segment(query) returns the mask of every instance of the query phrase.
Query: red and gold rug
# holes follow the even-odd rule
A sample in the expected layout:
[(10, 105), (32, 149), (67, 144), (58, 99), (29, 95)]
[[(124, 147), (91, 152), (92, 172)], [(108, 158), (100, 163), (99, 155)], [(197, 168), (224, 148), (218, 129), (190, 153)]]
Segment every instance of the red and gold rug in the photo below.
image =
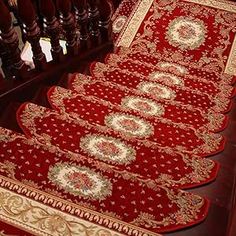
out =
[[(139, 51), (137, 50), (135, 51), (129, 48), (120, 47), (116, 50), (116, 54), (125, 59), (131, 60), (134, 62), (142, 63), (145, 66), (152, 67), (156, 69), (166, 71), (164, 72), (174, 73), (178, 76), (190, 75), (193, 76), (214, 82), (218, 82), (227, 84), (231, 85), (235, 83), (236, 76), (231, 75), (214, 70), (210, 67), (202, 67), (202, 64), (200, 62), (194, 63), (186, 59), (182, 53), (178, 52), (171, 55), (167, 56), (160, 52), (153, 53), (151, 54), (143, 50)], [(108, 59), (110, 56), (108, 53)]]
[[(95, 159), (62, 151), (56, 147), (49, 144), (45, 145), (33, 139), (29, 139), (19, 134), (0, 128), (0, 145), (5, 148), (0, 149), (1, 162), (0, 175), (0, 193), (1, 199), (0, 204), (0, 220), (18, 227), (31, 233), (57, 235), (75, 235), (79, 232), (85, 235), (156, 235), (160, 232), (171, 231), (195, 224), (203, 220), (206, 216), (209, 204), (207, 200), (194, 194), (156, 184), (151, 181), (141, 180), (110, 166)], [(30, 104), (26, 104), (20, 109), (34, 108)], [(37, 109), (33, 112), (38, 113)]]
[(96, 78), (84, 75), (79, 73), (74, 73), (76, 74), (70, 75), (68, 82), (68, 87), (73, 90), (82, 95), (87, 96), (97, 97), (97, 98), (133, 111), (141, 115), (148, 116), (149, 110), (153, 110), (153, 106), (162, 107), (163, 113), (162, 111), (161, 117), (171, 120), (175, 123), (183, 123), (186, 125), (190, 125), (197, 129), (202, 130), (215, 132), (223, 130), (227, 124), (227, 116), (222, 114), (210, 111), (203, 112), (202, 110), (197, 107), (187, 104), (173, 100), (169, 100), (153, 97), (151, 95), (135, 89), (105, 80), (104, 82), (101, 78)]
[[(103, 126), (97, 124), (87, 123), (86, 118), (82, 120), (77, 115), (75, 120), (67, 113), (60, 114), (52, 110), (29, 103), (30, 104), (24, 104), (18, 109), (17, 118), (21, 127), (28, 136), (36, 138), (43, 143), (52, 145), (67, 153), (88, 155), (92, 159), (96, 159), (100, 161), (105, 162), (117, 168), (117, 173), (127, 173), (140, 180), (145, 179), (149, 182), (155, 182), (164, 186), (186, 188), (202, 184), (213, 180), (216, 176), (218, 168), (218, 164), (210, 160), (201, 158), (194, 155), (189, 155), (175, 149), (155, 144), (153, 145), (146, 140), (140, 141), (134, 138), (117, 134), (111, 130), (107, 129)], [(96, 112), (92, 109), (93, 112), (96, 118)], [(81, 100), (82, 108), (84, 102)], [(93, 108), (91, 104), (87, 106)]]
[(210, 150), (211, 150), (215, 153), (219, 147), (219, 151), (221, 151), (220, 147), (224, 144), (223, 137), (217, 134), (213, 134), (208, 131), (204, 133), (203, 130), (194, 129), (192, 126), (187, 126), (184, 124), (177, 123), (157, 116), (163, 111), (156, 106), (157, 113), (155, 119), (147, 117), (143, 117), (133, 111), (129, 111), (117, 106), (92, 98), (81, 96), (68, 90), (58, 87), (53, 87), (49, 92), (49, 101), (52, 107), (64, 113), (70, 114), (71, 117), (76, 120), (79, 118), (88, 121), (89, 123), (101, 126), (105, 126), (110, 129), (129, 138), (134, 138), (137, 140), (143, 139), (151, 144), (152, 142), (161, 146), (175, 148), (184, 152), (192, 153), (205, 156), (206, 155), (211, 155)]
[[(90, 69), (92, 76), (103, 81), (109, 81), (138, 90), (149, 95), (154, 99), (158, 98), (162, 99), (179, 101), (185, 104), (189, 104), (200, 108), (208, 112), (220, 112), (224, 113), (229, 111), (231, 107), (232, 102), (230, 98), (234, 93), (234, 88), (231, 86), (225, 84), (219, 85), (212, 82), (200, 80), (195, 80), (192, 78), (181, 78), (169, 73), (170, 74), (165, 75), (162, 71), (157, 71), (149, 76), (144, 76), (136, 71), (137, 72), (130, 72), (129, 69), (121, 69), (112, 65), (104, 64), (99, 62), (95, 62), (91, 64)], [(139, 65), (135, 66), (139, 68)], [(186, 82), (186, 86), (184, 85)]]
[[(108, 135), (115, 138), (120, 138), (131, 143), (132, 146), (142, 145), (143, 147), (150, 148), (154, 150), (165, 149), (177, 150), (187, 154), (205, 156), (216, 154), (224, 149), (225, 141), (224, 137), (219, 134), (198, 131), (185, 126), (174, 125), (171, 121), (167, 124), (163, 122), (156, 125), (140, 117), (124, 113), (116, 109), (110, 110), (103, 105), (96, 106), (96, 102), (88, 104), (88, 109), (82, 107), (80, 113), (77, 109), (73, 109), (73, 105), (70, 106), (66, 105), (68, 113), (58, 113), (52, 110), (32, 104), (26, 104), (21, 106), (17, 113), (17, 119), (20, 126), (26, 133), (36, 136), (39, 134), (49, 141), (51, 141), (60, 146), (66, 148), (73, 143), (72, 148), (75, 148), (78, 139), (80, 139), (80, 135), (94, 131), (94, 135), (99, 134)], [(83, 107), (84, 104), (79, 105)]]
[(144, 51), (154, 53), (158, 52), (168, 57), (176, 57), (180, 54), (184, 55), (185, 59), (192, 63), (196, 64), (200, 67), (210, 69), (219, 73), (223, 72), (236, 76), (235, 53), (236, 42), (235, 38), (236, 16), (236, 5), (233, 1), (215, 0), (149, 0), (139, 0), (130, 17), (123, 26), (123, 30), (120, 34), (116, 44), (118, 46), (129, 47), (133, 50)]

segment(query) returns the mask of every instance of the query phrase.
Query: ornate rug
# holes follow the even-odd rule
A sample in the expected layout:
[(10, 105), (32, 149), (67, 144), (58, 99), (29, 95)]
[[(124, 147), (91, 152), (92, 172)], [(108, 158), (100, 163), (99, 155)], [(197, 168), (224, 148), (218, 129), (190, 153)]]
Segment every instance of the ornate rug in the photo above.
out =
[(115, 105), (121, 106), (125, 109), (126, 107), (130, 112), (130, 109), (135, 112), (141, 115), (147, 116), (150, 112), (155, 106), (162, 107), (163, 113), (158, 115), (172, 121), (175, 123), (179, 123), (192, 126), (197, 129), (202, 130), (215, 132), (223, 130), (227, 124), (227, 116), (222, 114), (210, 111), (203, 111), (197, 107), (188, 104), (184, 104), (175, 100), (170, 100), (162, 99), (159, 97), (153, 97), (149, 94), (143, 92), (139, 90), (133, 89), (123, 85), (111, 82), (108, 80), (100, 80), (102, 79), (84, 75), (79, 73), (71, 74), (71, 75), (68, 81), (68, 87), (73, 90), (82, 95), (87, 96), (97, 97), (99, 99), (106, 101)]
[[(96, 102), (88, 104), (88, 109), (82, 108), (81, 114), (77, 109), (69, 110), (72, 106), (67, 105), (69, 113), (62, 113), (60, 114), (54, 111), (34, 104), (24, 105), (23, 104), (17, 113), (17, 119), (20, 126), (26, 133), (36, 136), (39, 134), (45, 139), (65, 148), (70, 147), (75, 148), (79, 144), (80, 135), (93, 132), (93, 135), (99, 134), (108, 135), (115, 138), (120, 138), (131, 143), (132, 146), (142, 145), (144, 147), (148, 149), (152, 148), (153, 150), (166, 149), (177, 150), (192, 155), (194, 154), (202, 156), (206, 156), (216, 154), (224, 149), (225, 141), (224, 137), (219, 134), (198, 131), (185, 126), (181, 127), (170, 122), (167, 124), (163, 122), (156, 125), (140, 117), (120, 112), (119, 110), (115, 109), (109, 110), (104, 106), (100, 105), (95, 108)], [(79, 105), (83, 107), (83, 104)]]
[(159, 185), (145, 180), (141, 181), (119, 171), (114, 168), (100, 162), (82, 155), (74, 155), (70, 153), (66, 153), (49, 144), (45, 145), (33, 139), (29, 139), (22, 135), (0, 127), (0, 145), (5, 148), (0, 149), (1, 162), (0, 169), (0, 217), (1, 225), (8, 225), (4, 230), (14, 232), (18, 235), (23, 235), (20, 230), (15, 230), (15, 226), (30, 233), (40, 235), (70, 235), (93, 236), (110, 235), (114, 236), (129, 235), (159, 235), (158, 232), (171, 231), (195, 224), (203, 220), (206, 216), (209, 204), (207, 200), (199, 196), (176, 189), (170, 189), (163, 185)]
[[(156, 70), (156, 71), (148, 76), (145, 76), (136, 71), (131, 73), (129, 69), (122, 69), (111, 64), (105, 64), (98, 62), (91, 63), (90, 69), (92, 76), (103, 81), (109, 81), (138, 90), (150, 95), (153, 99), (158, 98), (169, 100), (175, 100), (180, 102), (198, 107), (208, 112), (219, 112), (224, 113), (230, 110), (232, 102), (230, 98), (234, 93), (234, 89), (231, 85), (221, 84), (219, 85), (209, 81), (195, 80), (192, 78), (181, 78), (169, 73), (170, 74), (165, 74), (161, 71)], [(139, 68), (139, 65), (135, 66)]]
[[(173, 73), (178, 76), (191, 75), (196, 77), (199, 79), (203, 78), (205, 80), (209, 80), (213, 82), (218, 82), (227, 84), (231, 85), (235, 83), (236, 76), (231, 75), (214, 70), (210, 67), (202, 67), (201, 63), (195, 63), (187, 60), (183, 54), (179, 52), (177, 54), (173, 53), (172, 55), (167, 56), (160, 52), (153, 53), (151, 54), (147, 52), (142, 50), (140, 51), (136, 50), (136, 51), (129, 48), (120, 47), (116, 49), (116, 54), (123, 58), (121, 60), (131, 60), (134, 62), (142, 63), (146, 67), (151, 67), (154, 69), (164, 70), (164, 72)], [(110, 55), (108, 53), (107, 58), (109, 59)]]
[(216, 177), (218, 166), (215, 162), (175, 150), (174, 148), (162, 146), (157, 144), (153, 145), (146, 141), (138, 141), (137, 139), (127, 136), (122, 139), (113, 132), (100, 125), (92, 125), (76, 116), (76, 120), (66, 113), (60, 114), (52, 110), (29, 103), (30, 104), (24, 104), (18, 109), (17, 118), (21, 127), (28, 136), (36, 138), (40, 141), (57, 147), (62, 151), (77, 154), (87, 155), (92, 159), (96, 159), (107, 163), (111, 166), (117, 167), (117, 173), (126, 173), (136, 178), (141, 180), (145, 178), (150, 182), (155, 182), (164, 186), (181, 187), (191, 187), (211, 181)]
[[(236, 5), (233, 1), (215, 0), (139, 0), (134, 8), (130, 16), (122, 26), (122, 30), (120, 33), (116, 43), (117, 46), (129, 47), (135, 50), (140, 50), (152, 53), (160, 53), (166, 56), (178, 58), (179, 54), (184, 55), (186, 61), (196, 64), (200, 67), (210, 69), (219, 73), (223, 72), (236, 76), (235, 53), (236, 41), (235, 37), (236, 17)], [(119, 15), (115, 21), (119, 23), (123, 16)], [(115, 22), (113, 28), (117, 28)]]

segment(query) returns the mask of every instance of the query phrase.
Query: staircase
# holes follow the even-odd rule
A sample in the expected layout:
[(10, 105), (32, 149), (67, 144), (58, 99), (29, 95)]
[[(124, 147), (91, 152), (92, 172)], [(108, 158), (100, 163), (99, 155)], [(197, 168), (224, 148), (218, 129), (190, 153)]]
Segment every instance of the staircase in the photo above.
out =
[[(235, 87), (231, 87), (235, 79), (227, 76), (218, 77), (211, 71), (189, 66), (183, 62), (171, 63), (166, 57), (165, 66), (162, 64), (164, 59), (155, 54), (137, 50), (137, 44), (134, 50), (121, 47), (115, 49), (111, 40), (111, 8), (110, 1), (98, 1), (98, 5), (94, 5), (94, 1), (89, 1), (89, 9), (80, 3), (85, 1), (74, 1), (75, 12), (71, 11), (71, 1), (57, 1), (58, 8), (65, 38), (67, 42), (67, 55), (62, 55), (58, 40), (61, 33), (57, 25), (56, 12), (52, 1), (41, 1), (41, 9), (47, 25), (47, 36), (51, 36), (53, 62), (46, 62), (39, 45), (39, 38), (35, 15), (24, 10), (26, 0), (18, 1), (20, 15), (26, 27), (26, 32), (25, 36), (34, 49), (34, 56), (35, 70), (30, 70), (19, 57), (20, 53), (17, 48), (17, 41), (14, 35), (14, 29), (9, 26), (9, 12), (1, 0), (0, 3), (0, 12), (4, 12), (5, 16), (0, 18), (0, 26), (4, 40), (0, 41), (9, 48), (11, 55), (1, 54), (5, 67), (5, 78), (0, 78), (0, 126), (18, 133), (26, 133), (16, 114), (23, 102), (30, 102), (62, 114), (66, 113), (71, 120), (82, 119), (96, 126), (100, 125), (95, 118), (91, 119), (93, 111), (87, 118), (83, 112), (75, 110), (73, 105), (66, 110), (65, 104), (78, 100), (77, 105), (94, 103), (95, 110), (104, 109), (118, 111), (130, 116), (134, 115), (145, 120), (149, 120), (148, 112), (152, 112), (150, 101), (166, 109), (163, 114), (161, 108), (159, 113), (151, 116), (155, 116), (153, 123), (167, 124), (168, 129), (173, 124), (180, 129), (199, 131), (203, 137), (204, 132), (215, 138), (211, 140), (215, 145), (213, 149), (205, 152), (190, 145), (186, 145), (189, 150), (179, 149), (177, 140), (179, 131), (172, 137), (167, 135), (168, 130), (161, 129), (164, 139), (168, 136), (172, 141), (165, 148), (173, 148), (186, 154), (195, 155), (212, 160), (216, 166), (220, 164), (218, 176), (208, 177), (205, 181), (198, 183), (168, 186), (174, 189), (192, 188), (186, 191), (210, 200), (210, 206), (208, 214), (200, 217), (199, 224), (190, 227), (180, 226), (181, 231), (169, 230), (172, 232), (157, 231), (169, 236), (187, 235), (196, 236), (232, 236), (236, 234), (235, 221), (235, 177), (236, 135), (235, 137), (236, 122)], [(78, 42), (75, 33), (76, 29), (75, 18), (81, 30)], [(135, 101), (126, 99), (130, 97), (142, 98), (143, 100), (135, 105)], [(53, 92), (61, 99), (58, 105), (52, 97)], [(223, 139), (217, 143), (218, 136), (226, 138), (227, 141), (225, 145)], [(212, 76), (212, 81), (205, 81), (204, 75), (208, 76)], [(144, 86), (153, 86), (152, 82), (158, 83), (159, 87), (152, 88)], [(194, 73), (181, 74), (183, 68)], [(199, 117), (194, 122), (188, 117), (195, 116)], [(221, 81), (225, 82), (224, 87), (217, 86)], [(156, 143), (160, 142), (162, 136), (158, 136)], [(201, 78), (196, 78), (195, 73), (199, 74)], [(125, 135), (121, 138), (127, 141)], [(98, 19), (97, 12), (101, 12)], [(9, 59), (12, 55), (13, 63)], [(47, 142), (42, 135), (43, 142)], [(151, 73), (153, 77), (148, 77)], [(27, 4), (31, 5), (29, 0)], [(71, 15), (75, 14), (76, 18)]]

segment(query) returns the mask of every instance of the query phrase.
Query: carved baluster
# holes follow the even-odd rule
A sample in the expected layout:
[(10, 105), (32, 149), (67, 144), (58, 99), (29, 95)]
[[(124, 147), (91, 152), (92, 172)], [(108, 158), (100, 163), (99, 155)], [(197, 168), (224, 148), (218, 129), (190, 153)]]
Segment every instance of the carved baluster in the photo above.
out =
[(0, 38), (0, 58), (2, 62), (2, 69), (6, 75), (10, 73), (10, 62), (8, 52), (8, 50), (6, 50), (6, 47), (4, 43), (3, 42), (2, 38)]
[(2, 0), (0, 0), (0, 11), (1, 13), (0, 18), (1, 44), (1, 55), (3, 62), (3, 68), (6, 74), (8, 73), (5, 70), (9, 69), (11, 71), (12, 75), (15, 75), (21, 77), (23, 76), (27, 69), (26, 65), (24, 63), (21, 59), (20, 55), (20, 51), (18, 47), (19, 45), (19, 41), (18, 36), (15, 30), (12, 26), (12, 21), (10, 13), (8, 9), (5, 5)]
[(54, 61), (58, 61), (56, 62), (62, 61), (63, 56), (63, 52), (62, 47), (61, 47), (59, 42), (60, 36), (60, 26), (58, 21), (56, 17), (55, 16), (56, 12), (54, 4), (52, 0), (40, 0), (40, 10), (42, 14), (44, 17), (44, 23), (47, 35), (50, 37), (51, 43), (51, 53)]
[(60, 20), (62, 24), (62, 26), (65, 32), (67, 51), (69, 55), (77, 55), (78, 53), (78, 41), (76, 33), (76, 24), (75, 19), (71, 12), (71, 4), (70, 0), (57, 0), (57, 6), (60, 13)]
[(73, 1), (75, 8), (75, 13), (77, 17), (78, 24), (80, 28), (80, 35), (79, 40), (80, 38), (81, 49), (86, 49), (90, 47), (89, 37), (88, 30), (88, 18), (87, 5), (87, 1), (85, 0), (73, 0)]
[(25, 39), (30, 42), (32, 49), (33, 55), (33, 59), (35, 66), (35, 68), (40, 70), (44, 70), (46, 66), (46, 58), (42, 50), (39, 42), (40, 38), (40, 29), (37, 24), (36, 19), (36, 14), (33, 6), (30, 0), (18, 0), (18, 7), (19, 15), (23, 23), (23, 31), (25, 35)]
[(3, 80), (3, 75), (1, 71), (1, 68), (0, 71), (0, 85)]
[(103, 41), (111, 41), (112, 39), (112, 24), (111, 19), (113, 12), (114, 8), (112, 2), (109, 0), (98, 0), (98, 6), (100, 18), (99, 19), (99, 27), (101, 32), (101, 36)]
[(92, 37), (93, 43), (100, 43), (101, 38), (99, 28), (99, 13), (97, 5), (96, 0), (88, 0), (88, 6), (89, 6), (88, 10), (89, 24), (90, 32)]

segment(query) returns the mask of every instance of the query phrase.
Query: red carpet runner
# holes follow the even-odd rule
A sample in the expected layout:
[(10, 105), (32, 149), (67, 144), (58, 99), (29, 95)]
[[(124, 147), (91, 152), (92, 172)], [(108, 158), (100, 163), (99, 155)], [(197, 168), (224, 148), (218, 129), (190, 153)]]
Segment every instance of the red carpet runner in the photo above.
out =
[(96, 125), (92, 125), (78, 118), (76, 120), (72, 119), (66, 114), (59, 115), (57, 112), (29, 103), (30, 104), (23, 104), (18, 111), (17, 117), (20, 125), (24, 131), (28, 136), (32, 136), (45, 143), (59, 147), (61, 151), (77, 154), (87, 155), (98, 160), (107, 162), (117, 167), (117, 171), (132, 174), (133, 178), (137, 177), (140, 181), (144, 178), (150, 182), (154, 181), (159, 184), (176, 187), (192, 187), (210, 181), (215, 177), (218, 167), (219, 166), (210, 160), (198, 158), (195, 156), (191, 156), (184, 154), (169, 147), (156, 146), (155, 148), (151, 145), (147, 147), (147, 143), (131, 137), (126, 139), (126, 141), (121, 140), (114, 132), (110, 131), (104, 127)]
[(172, 0), (124, 0), (114, 16), (113, 30), (117, 48), (114, 53), (107, 56), (104, 63), (93, 62), (90, 67), (91, 77), (77, 73), (70, 75), (68, 82), (68, 89), (56, 86), (50, 88), (47, 95), (52, 109), (29, 103), (22, 104), (17, 113), (17, 120), (26, 136), (0, 127), (0, 232), (6, 234), (27, 235), (31, 234), (44, 235), (135, 236), (156, 236), (160, 233), (173, 231), (194, 225), (204, 220), (207, 215), (209, 203), (204, 197), (180, 190), (199, 186), (215, 180), (219, 167), (218, 163), (207, 157), (224, 150), (225, 139), (219, 132), (226, 128), (228, 121), (226, 113), (231, 109), (236, 71), (235, 60), (236, 41), (235, 37), (236, 17), (236, 4), (228, 1)]
[[(42, 234), (53, 229), (53, 234), (58, 236), (61, 231), (65, 235), (73, 235), (77, 232), (84, 232), (88, 235), (92, 229), (99, 235), (107, 235), (107, 231), (101, 226), (112, 228), (124, 235), (158, 235), (157, 232), (163, 232), (177, 229), (191, 225), (201, 221), (205, 218), (208, 207), (208, 201), (199, 196), (176, 189), (170, 189), (165, 186), (146, 181), (139, 181), (131, 176), (100, 162), (81, 155), (66, 154), (55, 147), (49, 145), (45, 146), (34, 140), (1, 128), (0, 133), (0, 144), (6, 148), (0, 150), (0, 156), (5, 158), (1, 163), (1, 170), (0, 183), (2, 187), (0, 191), (1, 201), (1, 214), (7, 222), (17, 226), (27, 225), (29, 232)], [(14, 152), (14, 156), (8, 154)], [(23, 198), (22, 194), (28, 196)], [(87, 220), (87, 225), (83, 222)]]
[[(198, 79), (195, 80), (190, 78), (185, 79), (176, 77), (174, 74), (167, 74), (167, 75), (160, 71), (155, 71), (155, 75), (150, 73), (150, 77), (143, 76), (137, 72), (130, 72), (127, 70), (123, 70), (118, 67), (114, 67), (114, 64), (105, 65), (105, 64), (96, 62), (91, 65), (91, 74), (95, 77), (101, 80), (106, 81), (111, 81), (140, 91), (148, 94), (154, 99), (160, 98), (162, 99), (179, 101), (188, 104), (193, 105), (207, 111), (221, 112), (225, 112), (229, 111), (231, 104), (229, 97), (231, 97), (234, 91), (233, 87), (224, 84), (222, 85), (215, 84), (211, 82)], [(185, 83), (187, 87), (182, 87)], [(139, 64), (135, 67), (140, 67)], [(225, 90), (227, 92), (225, 95)]]
[[(17, 120), (22, 129), (28, 134), (35, 135), (39, 134), (44, 135), (46, 140), (52, 140), (58, 145), (76, 147), (77, 139), (82, 135), (90, 132), (94, 130), (94, 136), (98, 131), (101, 134), (108, 135), (128, 141), (134, 146), (139, 145), (143, 147), (155, 150), (167, 150), (169, 149), (173, 151), (177, 150), (185, 153), (205, 156), (213, 154), (223, 150), (224, 144), (224, 138), (218, 134), (197, 132), (186, 127), (178, 127), (173, 124), (157, 123), (156, 125), (136, 116), (118, 112), (116, 109), (108, 110), (105, 109), (101, 106), (97, 106), (95, 102), (86, 105), (92, 113), (85, 109), (81, 113), (81, 117), (77, 114), (79, 107), (76, 111), (73, 107), (78, 104), (75, 98), (72, 103), (67, 103), (71, 106), (66, 105), (67, 112), (60, 115), (54, 111), (32, 104), (25, 105), (20, 108), (17, 114)], [(73, 119), (69, 119), (72, 115)], [(83, 102), (80, 106), (83, 106)], [(175, 140), (173, 137), (175, 134)]]
[[(68, 84), (69, 88), (75, 91), (80, 94), (87, 96), (95, 96), (100, 99), (104, 100), (116, 105), (121, 105), (125, 109), (131, 109), (136, 112), (142, 115), (146, 116), (150, 116), (149, 113), (153, 110), (155, 106), (162, 107), (162, 113), (159, 112), (157, 115), (169, 119), (176, 123), (183, 123), (186, 125), (188, 124), (192, 126), (201, 130), (207, 130), (216, 132), (224, 129), (227, 123), (227, 117), (222, 114), (213, 112), (206, 113), (201, 111), (199, 108), (173, 100), (167, 100), (159, 98), (152, 100), (150, 94), (144, 93), (141, 91), (129, 88), (125, 86), (107, 81), (100, 80), (100, 78), (89, 77), (82, 74), (76, 73), (78, 74), (71, 75)], [(157, 114), (150, 113), (154, 118)]]

